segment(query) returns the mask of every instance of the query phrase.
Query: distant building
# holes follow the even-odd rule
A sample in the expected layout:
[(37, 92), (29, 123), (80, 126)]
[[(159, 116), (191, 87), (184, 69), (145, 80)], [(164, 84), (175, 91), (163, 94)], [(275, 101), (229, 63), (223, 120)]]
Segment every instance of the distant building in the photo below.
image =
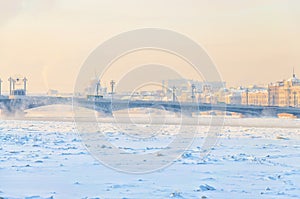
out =
[(212, 103), (216, 103), (235, 104), (241, 104), (241, 93), (243, 91), (239, 88), (229, 88), (231, 89), (225, 88), (221, 88), (223, 89), (220, 89), (216, 92), (213, 93), (213, 96)]
[(264, 106), (268, 106), (268, 92), (267, 88), (260, 87), (256, 87), (252, 88), (248, 88), (242, 93), (242, 97), (241, 104), (244, 105), (249, 105)]
[(293, 74), (292, 78), (274, 83), (269, 84), (268, 88), (268, 92), (269, 96), (268, 95), (269, 105), (272, 106), (289, 106), (298, 107), (300, 102), (299, 100), (300, 94), (300, 79), (297, 78), (295, 74)]
[(242, 95), (241, 93), (243, 92), (236, 90), (231, 92), (230, 93), (230, 94), (225, 95), (225, 103), (227, 104), (231, 104), (240, 105), (242, 101)]
[[(178, 100), (181, 101), (193, 101), (193, 100), (204, 103), (216, 103), (216, 99), (214, 97), (214, 93), (226, 87), (226, 83), (224, 82), (205, 82), (192, 80), (184, 79), (170, 79), (172, 80), (167, 80), (163, 81), (163, 86), (165, 89), (164, 91), (168, 98), (171, 98), (172, 94), (172, 88), (175, 87), (176, 89), (176, 95)], [(169, 88), (168, 90), (165, 88)], [(192, 96), (194, 96), (194, 100), (193, 98)], [(194, 91), (193, 89), (194, 86)]]
[(47, 95), (51, 96), (55, 96), (58, 95), (59, 91), (58, 93), (58, 90), (56, 90), (50, 89), (49, 91), (48, 89)]
[(298, 79), (294, 73), (293, 74), (292, 78), (291, 78), (287, 80), (277, 81), (276, 83), (272, 83), (268, 85), (268, 88), (252, 86), (254, 87), (246, 89), (245, 90), (242, 94), (242, 104), (245, 105), (269, 106), (280, 106), (284, 107), (287, 106), (298, 107), (300, 102), (299, 100), (300, 92), (300, 79)]

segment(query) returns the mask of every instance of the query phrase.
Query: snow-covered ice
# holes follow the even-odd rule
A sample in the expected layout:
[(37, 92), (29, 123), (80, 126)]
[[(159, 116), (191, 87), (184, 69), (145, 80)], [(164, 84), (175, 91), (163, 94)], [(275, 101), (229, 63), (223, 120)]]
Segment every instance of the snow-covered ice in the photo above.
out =
[[(75, 133), (75, 126), (73, 122), (49, 121), (2, 120), (0, 124), (0, 197), (12, 199), (22, 198), (35, 199), (75, 199), (84, 198), (89, 199), (104, 198), (113, 199), (130, 198), (134, 199), (149, 198), (249, 198), (300, 198), (300, 129), (291, 127), (300, 120), (284, 120), (286, 126), (280, 127), (274, 127), (267, 125), (267, 127), (251, 127), (251, 125), (224, 127), (216, 144), (204, 159), (200, 158), (199, 153), (205, 135), (206, 125), (200, 128), (192, 146), (177, 159), (169, 167), (145, 174), (128, 174), (105, 167), (90, 155), (82, 143), (80, 136)], [(111, 123), (104, 123), (102, 127), (106, 137), (122, 149), (129, 151), (142, 152), (154, 150), (160, 150), (159, 146), (153, 145), (156, 141), (166, 145), (172, 137), (172, 124), (165, 130), (162, 138), (153, 138), (149, 143), (149, 147), (127, 146), (126, 136), (120, 132)], [(262, 119), (256, 119), (263, 123), (280, 123), (280, 119)], [(246, 124), (248, 119), (240, 119), (234, 124)]]

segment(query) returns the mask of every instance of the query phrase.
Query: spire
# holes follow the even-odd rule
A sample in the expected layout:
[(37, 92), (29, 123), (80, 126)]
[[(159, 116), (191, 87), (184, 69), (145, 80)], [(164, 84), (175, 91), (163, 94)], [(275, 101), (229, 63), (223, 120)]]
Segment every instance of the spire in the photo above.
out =
[(295, 78), (296, 77), (294, 69), (294, 66), (293, 68), (293, 78)]

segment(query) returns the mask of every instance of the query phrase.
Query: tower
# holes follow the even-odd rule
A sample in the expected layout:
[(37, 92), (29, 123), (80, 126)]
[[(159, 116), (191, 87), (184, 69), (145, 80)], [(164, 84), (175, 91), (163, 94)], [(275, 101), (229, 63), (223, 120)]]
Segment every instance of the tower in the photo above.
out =
[(9, 95), (16, 95), (21, 96), (22, 94), (22, 96), (26, 95), (27, 87), (27, 83), (28, 79), (25, 77), (14, 77), (16, 78), (9, 77), (8, 82), (9, 80)]

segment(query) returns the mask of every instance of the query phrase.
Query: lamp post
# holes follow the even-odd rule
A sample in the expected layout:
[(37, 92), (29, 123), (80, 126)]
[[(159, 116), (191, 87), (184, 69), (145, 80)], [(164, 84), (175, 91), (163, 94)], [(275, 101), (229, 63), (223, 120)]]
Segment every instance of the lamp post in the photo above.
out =
[(269, 85), (268, 88), (268, 106), (272, 105), (271, 104), (271, 101), (270, 103), (271, 99), (271, 89)]
[(298, 103), (296, 102), (297, 96), (295, 95), (297, 95), (296, 91), (293, 92), (294, 96), (294, 107), (296, 107)]
[(196, 90), (195, 84), (193, 84), (191, 85), (192, 93), (192, 97), (191, 95), (192, 101), (193, 102), (195, 102), (195, 88)]
[(249, 97), (248, 99), (249, 91), (247, 87), (246, 92), (246, 104), (248, 107), (249, 103)]
[(176, 100), (176, 88), (177, 87), (173, 86), (172, 93), (172, 99), (174, 103)]
[(111, 87), (111, 97), (113, 98), (114, 91), (115, 81), (113, 80), (112, 79), (110, 83)]
[(290, 103), (290, 99), (291, 95), (290, 97), (291, 91), (290, 86), (288, 86), (287, 91), (287, 98), (286, 105), (288, 106), (292, 105)]
[(99, 96), (99, 91), (101, 84), (100, 85), (100, 80), (98, 80), (96, 84), (96, 95)]
[(9, 82), (9, 95), (12, 95), (13, 94), (14, 86), (14, 82), (13, 78), (10, 77), (8, 80)]
[(15, 86), (16, 80), (14, 79), (12, 79), (12, 95), (13, 95), (15, 90)]
[(162, 94), (164, 95), (165, 94), (164, 89), (165, 91), (165, 82), (166, 81), (162, 80)]
[(23, 78), (24, 88), (24, 95), (26, 95), (27, 89), (27, 83), (28, 79), (25, 77)]

